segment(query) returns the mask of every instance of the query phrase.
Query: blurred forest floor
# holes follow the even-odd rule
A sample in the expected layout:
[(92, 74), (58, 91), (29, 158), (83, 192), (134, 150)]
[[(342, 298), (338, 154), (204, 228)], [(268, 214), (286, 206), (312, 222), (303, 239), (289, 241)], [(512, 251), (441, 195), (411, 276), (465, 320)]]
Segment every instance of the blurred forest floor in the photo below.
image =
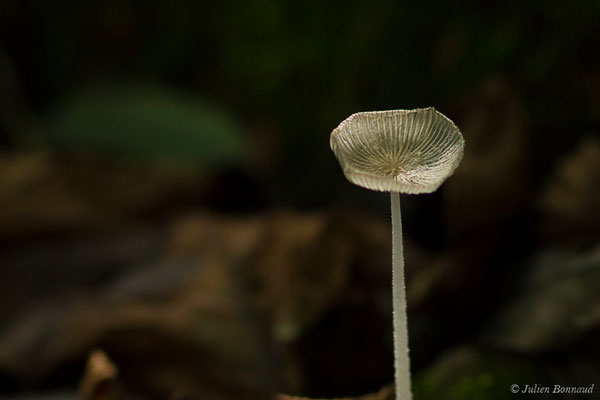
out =
[[(94, 391), (84, 377), (82, 388), (88, 398), (143, 396), (225, 399), (264, 398), (278, 391), (335, 397), (376, 390), (392, 381), (389, 222), (348, 210), (326, 209), (314, 212), (298, 212), (282, 209), (247, 215), (224, 215), (200, 210), (189, 204), (207, 191), (196, 174), (157, 168), (119, 168), (117, 173), (107, 173), (108, 164), (78, 160), (63, 161), (41, 154), (3, 156), (0, 162), (1, 292), (0, 379), (4, 393), (70, 387), (82, 377), (85, 361), (95, 348), (107, 353), (108, 382), (118, 382), (118, 389)], [(453, 233), (462, 238), (451, 245), (452, 251), (430, 252), (409, 238), (406, 243), (411, 351), (415, 372), (415, 390), (419, 399), (502, 398), (511, 382), (549, 382), (590, 385), (599, 375), (600, 248), (597, 241), (600, 164), (600, 144), (587, 140), (561, 163), (536, 204), (543, 217), (535, 228), (539, 243), (552, 243), (550, 248), (541, 247), (529, 258), (512, 260), (513, 265), (496, 265), (508, 259), (499, 255), (515, 244), (515, 220), (493, 214), (483, 225), (477, 211), (499, 204), (491, 197), (506, 196), (518, 186), (499, 184), (504, 180), (516, 181), (511, 171), (480, 168), (480, 161), (469, 154), (448, 184), (444, 203)], [(488, 188), (476, 192), (460, 189), (474, 180)], [(511, 212), (506, 201), (498, 210)]]
[(393, 372), (389, 198), (347, 183), (329, 147), (329, 132), (352, 112), (433, 106), (455, 121), (466, 139), (465, 157), (453, 176), (434, 195), (402, 197), (414, 400), (514, 400), (510, 385), (539, 384), (573, 386), (600, 384), (600, 2), (586, 0), (519, 4), (376, 1), (344, 7), (335, 2), (194, 1), (144, 2), (130, 0), (93, 2), (66, 1), (0, 1), (0, 397), (8, 399), (170, 399), (247, 400), (291, 396), (389, 398)]

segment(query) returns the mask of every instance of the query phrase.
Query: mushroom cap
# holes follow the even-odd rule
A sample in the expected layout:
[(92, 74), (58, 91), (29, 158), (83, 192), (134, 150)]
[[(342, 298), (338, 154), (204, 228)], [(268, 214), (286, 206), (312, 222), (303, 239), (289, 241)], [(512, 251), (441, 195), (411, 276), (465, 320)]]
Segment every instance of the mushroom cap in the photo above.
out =
[(433, 192), (452, 174), (462, 159), (464, 147), (464, 140), (457, 126), (447, 117), (431, 107), (422, 109), (363, 112), (353, 114), (332, 131), (330, 138), (330, 146), (339, 162), (347, 179), (353, 183), (368, 189), (382, 191), (416, 194)]

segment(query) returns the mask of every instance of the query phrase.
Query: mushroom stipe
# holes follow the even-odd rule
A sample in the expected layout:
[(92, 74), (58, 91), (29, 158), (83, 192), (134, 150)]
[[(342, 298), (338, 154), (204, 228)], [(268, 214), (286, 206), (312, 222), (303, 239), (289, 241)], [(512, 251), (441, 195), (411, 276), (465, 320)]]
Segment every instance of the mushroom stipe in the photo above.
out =
[(430, 107), (422, 109), (367, 112), (355, 113), (345, 120), (330, 134), (330, 146), (339, 162), (345, 175), (350, 182), (371, 190), (391, 192), (392, 236), (393, 251), (392, 265), (393, 319), (394, 340), (396, 400), (412, 400), (408, 338), (400, 202), (399, 193), (419, 194), (433, 192), (452, 174), (462, 159), (464, 148), (464, 140), (457, 126), (447, 117)]

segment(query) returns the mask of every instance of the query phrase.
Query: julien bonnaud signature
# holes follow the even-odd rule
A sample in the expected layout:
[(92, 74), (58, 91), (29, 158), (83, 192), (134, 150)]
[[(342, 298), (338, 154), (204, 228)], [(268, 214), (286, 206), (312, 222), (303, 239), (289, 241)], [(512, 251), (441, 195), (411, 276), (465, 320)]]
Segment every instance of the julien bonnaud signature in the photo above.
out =
[(521, 386), (514, 384), (510, 388), (512, 393), (544, 394), (563, 394), (567, 393), (572, 394), (590, 394), (594, 393), (595, 383), (587, 386), (568, 386), (556, 385), (558, 384), (548, 386), (536, 384), (531, 385), (527, 384)]

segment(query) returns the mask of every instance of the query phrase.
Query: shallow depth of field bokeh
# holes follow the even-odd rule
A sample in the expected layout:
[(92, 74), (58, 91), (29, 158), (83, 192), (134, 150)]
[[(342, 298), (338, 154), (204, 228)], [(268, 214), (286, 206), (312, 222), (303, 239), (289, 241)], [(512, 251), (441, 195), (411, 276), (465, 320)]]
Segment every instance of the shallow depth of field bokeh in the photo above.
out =
[(413, 385), (416, 400), (514, 399), (510, 385), (594, 386), (600, 394), (600, 9), (598, 1), (505, 4), (377, 1), (351, 5), (343, 2), (298, 3), (263, 1), (202, 2), (186, 1), (122, 1), (0, 1), (0, 398), (125, 399), (129, 398), (268, 399), (277, 393), (326, 398), (385, 392), (393, 377), (389, 195), (357, 188), (346, 180), (329, 147), (329, 132), (353, 112), (434, 106), (460, 126), (466, 142), (465, 157), (453, 176), (434, 195), (402, 196)]

